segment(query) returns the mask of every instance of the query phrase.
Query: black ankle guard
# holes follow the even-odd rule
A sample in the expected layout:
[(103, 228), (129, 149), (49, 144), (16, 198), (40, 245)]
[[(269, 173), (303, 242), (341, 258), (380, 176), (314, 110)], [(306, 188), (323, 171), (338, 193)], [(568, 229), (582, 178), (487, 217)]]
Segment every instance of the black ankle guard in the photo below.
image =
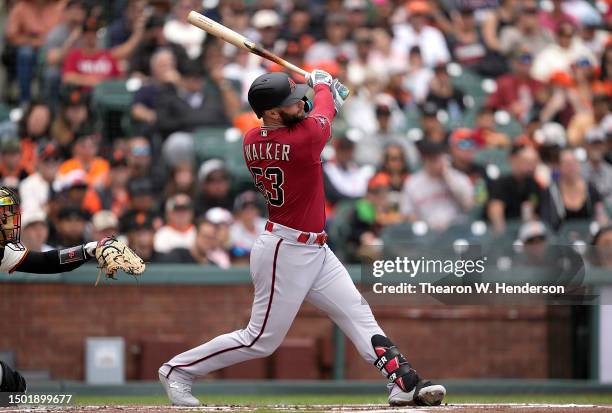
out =
[(415, 388), (419, 380), (417, 373), (410, 365), (394, 344), (386, 337), (380, 335), (375, 335), (370, 338), (375, 352), (378, 357), (374, 364), (390, 382), (397, 384), (403, 391), (408, 392)]
[(0, 367), (2, 370), (2, 381), (0, 384), (0, 392), (26, 392), (26, 381), (18, 372), (14, 371), (7, 365), (4, 362), (0, 361)]

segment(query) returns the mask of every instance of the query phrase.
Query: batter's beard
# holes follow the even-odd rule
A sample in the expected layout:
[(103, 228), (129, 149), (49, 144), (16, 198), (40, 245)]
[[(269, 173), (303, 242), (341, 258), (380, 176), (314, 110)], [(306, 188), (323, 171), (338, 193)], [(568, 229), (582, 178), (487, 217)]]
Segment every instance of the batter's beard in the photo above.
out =
[(280, 111), (280, 115), (283, 123), (285, 126), (290, 127), (295, 125), (302, 121), (306, 116), (305, 110), (304, 112), (303, 110), (299, 113), (294, 115), (288, 114), (282, 111)]

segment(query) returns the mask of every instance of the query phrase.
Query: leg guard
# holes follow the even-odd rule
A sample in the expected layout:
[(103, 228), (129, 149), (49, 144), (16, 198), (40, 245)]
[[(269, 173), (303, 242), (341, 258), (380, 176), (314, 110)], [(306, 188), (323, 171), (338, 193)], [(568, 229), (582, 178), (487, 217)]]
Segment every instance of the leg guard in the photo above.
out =
[(2, 370), (2, 380), (0, 383), (0, 392), (26, 392), (26, 381), (18, 372), (14, 371), (7, 365), (4, 362), (0, 361), (0, 367)]
[(406, 359), (392, 342), (387, 337), (380, 335), (374, 335), (371, 339), (372, 345), (378, 358), (374, 364), (390, 382), (397, 384), (404, 392), (409, 392), (414, 389), (419, 381), (419, 378), (416, 372), (410, 365)]

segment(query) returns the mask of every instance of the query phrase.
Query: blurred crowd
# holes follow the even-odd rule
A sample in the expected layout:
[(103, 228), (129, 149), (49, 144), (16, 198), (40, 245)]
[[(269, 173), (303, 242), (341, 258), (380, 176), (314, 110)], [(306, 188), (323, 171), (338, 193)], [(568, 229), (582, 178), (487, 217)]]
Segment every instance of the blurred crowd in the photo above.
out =
[[(227, 267), (247, 263), (251, 245), (266, 223), (263, 198), (221, 158), (198, 152), (197, 131), (207, 128), (234, 128), (242, 133), (259, 124), (245, 98), (251, 82), (262, 73), (283, 68), (210, 36), (186, 22), (188, 13), (194, 9), (245, 35), (305, 70), (322, 68), (351, 88), (351, 95), (334, 125), (334, 138), (322, 154), (329, 224), (335, 246), (346, 248), (345, 260), (354, 261), (382, 242), (384, 230), (408, 222), (423, 224), (428, 231), (443, 232), (456, 225), (484, 221), (493, 234), (503, 234), (511, 221), (525, 224), (515, 233), (522, 243), (538, 242), (572, 222), (596, 222), (592, 240), (612, 246), (609, 215), (612, 210), (612, 1), (566, 0), (111, 0), (12, 0), (6, 5), (2, 57), (4, 85), (0, 102), (11, 115), (0, 119), (0, 184), (18, 189), (22, 199), (24, 244), (35, 251), (70, 245), (112, 234), (121, 234), (147, 262), (193, 262)], [(123, 81), (131, 100), (125, 113), (111, 118), (97, 106), (95, 97), (114, 81)]]

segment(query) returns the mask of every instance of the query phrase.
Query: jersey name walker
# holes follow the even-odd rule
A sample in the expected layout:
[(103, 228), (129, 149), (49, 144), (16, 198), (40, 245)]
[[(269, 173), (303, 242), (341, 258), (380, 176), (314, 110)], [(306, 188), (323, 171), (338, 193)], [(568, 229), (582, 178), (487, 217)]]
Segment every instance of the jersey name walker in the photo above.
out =
[(320, 157), (321, 152), (331, 135), (331, 125), (335, 112), (331, 91), (327, 85), (318, 85), (315, 89), (314, 109), (304, 120), (294, 126), (275, 129), (255, 128), (249, 131), (244, 138), (244, 157), (248, 168), (253, 177), (255, 185), (266, 199), (270, 221), (305, 232), (322, 232), (325, 225), (325, 198), (323, 184), (323, 171)]

